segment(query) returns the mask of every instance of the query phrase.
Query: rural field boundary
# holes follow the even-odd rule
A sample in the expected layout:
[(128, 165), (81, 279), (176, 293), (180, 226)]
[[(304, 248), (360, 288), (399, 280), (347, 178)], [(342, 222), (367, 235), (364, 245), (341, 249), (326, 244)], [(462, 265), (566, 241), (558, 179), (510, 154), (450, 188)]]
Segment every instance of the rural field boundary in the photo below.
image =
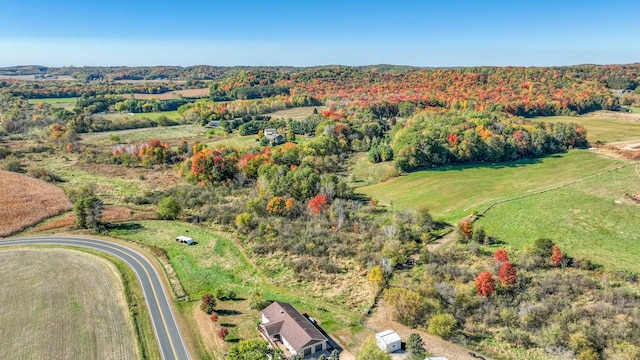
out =
[(498, 205), (513, 201), (538, 195), (562, 188), (571, 185), (584, 181), (588, 179), (604, 175), (605, 174), (620, 170), (627, 167), (636, 166), (636, 172), (638, 172), (638, 166), (640, 163), (634, 163), (630, 164), (623, 165), (610, 169), (601, 172), (579, 179), (557, 185), (544, 189), (532, 192), (532, 193), (521, 195), (514, 197), (497, 201), (491, 204), (485, 209), (479, 212), (477, 217), (475, 217), (472, 221), (484, 215), (493, 208)]

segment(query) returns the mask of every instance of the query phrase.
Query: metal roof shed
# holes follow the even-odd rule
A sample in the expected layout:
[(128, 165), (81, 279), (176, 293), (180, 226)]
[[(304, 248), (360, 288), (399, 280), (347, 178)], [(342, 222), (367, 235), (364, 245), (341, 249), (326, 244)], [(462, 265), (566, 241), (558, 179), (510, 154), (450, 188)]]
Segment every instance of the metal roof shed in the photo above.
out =
[(386, 330), (375, 335), (377, 345), (381, 349), (387, 353), (391, 353), (396, 351), (401, 350), (401, 339), (399, 335), (395, 331), (391, 330)]

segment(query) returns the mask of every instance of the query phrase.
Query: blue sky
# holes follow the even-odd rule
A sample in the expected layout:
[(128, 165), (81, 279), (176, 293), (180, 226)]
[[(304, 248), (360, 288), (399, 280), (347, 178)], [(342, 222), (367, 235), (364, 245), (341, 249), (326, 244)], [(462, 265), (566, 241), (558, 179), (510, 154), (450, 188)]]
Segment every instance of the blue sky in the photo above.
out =
[(592, 63), (603, 64), (640, 62), (640, 28), (637, 17), (640, 12), (640, 1), (564, 1), (479, 0), (475, 1), (347, 1), (282, 1), (150, 1), (146, 0), (54, 1), (0, 0), (0, 66), (35, 64), (48, 66), (119, 65), (284, 65), (305, 66), (330, 64), (361, 65), (386, 63), (422, 66), (461, 66), (484, 65), (544, 66)]

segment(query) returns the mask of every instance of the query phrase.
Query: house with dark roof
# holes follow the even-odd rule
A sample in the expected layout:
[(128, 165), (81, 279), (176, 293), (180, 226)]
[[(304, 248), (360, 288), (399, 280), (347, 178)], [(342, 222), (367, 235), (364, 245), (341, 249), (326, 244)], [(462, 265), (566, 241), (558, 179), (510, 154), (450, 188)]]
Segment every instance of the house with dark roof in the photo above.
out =
[(277, 129), (264, 129), (263, 135), (269, 140), (270, 145), (278, 145), (284, 143), (284, 137), (282, 134), (278, 134)]
[(309, 355), (328, 349), (328, 340), (310, 320), (299, 312), (291, 304), (276, 301), (261, 311), (261, 324), (259, 325), (261, 332), (271, 344), (281, 342), (292, 355)]

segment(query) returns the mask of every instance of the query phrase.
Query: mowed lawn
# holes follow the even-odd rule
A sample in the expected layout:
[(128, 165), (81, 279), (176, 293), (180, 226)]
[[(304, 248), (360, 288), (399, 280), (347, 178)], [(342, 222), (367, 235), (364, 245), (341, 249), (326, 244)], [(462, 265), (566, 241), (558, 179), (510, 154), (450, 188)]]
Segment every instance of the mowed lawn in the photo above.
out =
[(640, 274), (640, 204), (634, 202), (626, 196), (640, 193), (640, 179), (633, 166), (612, 172), (545, 193), (497, 205), (480, 218), (476, 224), (484, 227), (488, 234), (498, 236), (500, 240), (519, 248), (532, 243), (537, 238), (548, 237), (558, 244), (568, 255), (579, 258), (587, 258), (609, 269), (628, 270)]
[(538, 159), (529, 159), (506, 163), (450, 166), (410, 173), (379, 184), (359, 188), (355, 191), (377, 200), (382, 204), (396, 208), (417, 208), (425, 205), (436, 217), (446, 221), (456, 222), (474, 210), (481, 211), (497, 201), (528, 194), (541, 190), (564, 184), (624, 165), (628, 162), (585, 150), (573, 150), (568, 152)]
[(17, 359), (138, 359), (133, 327), (123, 293), (123, 287), (117, 271), (109, 262), (97, 256), (72, 250), (47, 248), (10, 248), (0, 250), (0, 261), (6, 271), (0, 272), (0, 282), (2, 286), (0, 293), (0, 333), (2, 337), (1, 358), (6, 360)]
[(533, 119), (542, 121), (572, 123), (580, 124), (585, 127), (587, 131), (587, 139), (592, 142), (599, 141), (607, 143), (610, 142), (636, 139), (640, 139), (640, 117), (633, 115), (625, 117), (623, 113), (617, 118), (604, 118), (588, 116), (579, 116), (573, 117), (561, 116), (539, 117)]

